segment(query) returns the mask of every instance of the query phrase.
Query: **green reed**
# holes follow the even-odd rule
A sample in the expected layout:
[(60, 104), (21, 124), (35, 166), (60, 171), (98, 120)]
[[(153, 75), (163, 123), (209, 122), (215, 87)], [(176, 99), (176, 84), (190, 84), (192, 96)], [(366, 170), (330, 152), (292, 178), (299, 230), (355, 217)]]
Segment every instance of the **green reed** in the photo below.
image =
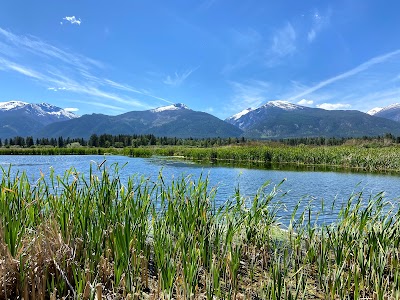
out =
[(178, 156), (197, 161), (214, 161), (241, 163), (276, 164), (285, 164), (315, 166), (328, 166), (347, 169), (356, 169), (364, 171), (374, 171), (385, 172), (389, 171), (400, 172), (400, 148), (396, 146), (373, 148), (369, 148), (361, 146), (348, 146), (344, 145), (340, 146), (296, 146), (276, 145), (272, 144), (270, 145), (250, 145), (228, 146), (209, 148), (186, 147), (178, 146), (139, 148), (125, 148), (123, 151), (124, 155), (148, 157), (152, 155), (171, 156)]
[(312, 298), (335, 299), (400, 299), (400, 228), (398, 203), (388, 203), (382, 193), (375, 196), (353, 194), (342, 208), (336, 223), (324, 225), (317, 225), (311, 205), (298, 204), (294, 210), (290, 224), (286, 230), (279, 226), (277, 216), (282, 208), (284, 182), (274, 188), (265, 183), (252, 198), (242, 196), (239, 186), (227, 201), (217, 206), (215, 200), (218, 189), (210, 186), (207, 178), (182, 177), (172, 181), (160, 175), (154, 181), (144, 177), (134, 176), (122, 181), (120, 176), (123, 166), (102, 164), (92, 166), (88, 174), (79, 174), (74, 168), (61, 175), (51, 173), (32, 182), (25, 173), (13, 173), (12, 168), (2, 169), (0, 199), (0, 298), (51, 299), (63, 298), (92, 299), (99, 293), (112, 299), (216, 299), (308, 299)]

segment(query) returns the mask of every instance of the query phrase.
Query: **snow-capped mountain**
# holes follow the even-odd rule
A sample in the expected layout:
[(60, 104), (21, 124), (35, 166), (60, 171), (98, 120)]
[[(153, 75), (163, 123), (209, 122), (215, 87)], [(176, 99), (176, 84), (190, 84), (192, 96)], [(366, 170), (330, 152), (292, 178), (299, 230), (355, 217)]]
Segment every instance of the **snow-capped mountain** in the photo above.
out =
[(24, 137), (32, 135), (45, 126), (55, 122), (65, 121), (78, 118), (78, 116), (61, 108), (55, 106), (47, 103), (32, 104), (21, 101), (10, 101), (6, 102), (0, 102), (0, 138), (8, 138), (18, 136), (22, 136)]
[(288, 102), (289, 101), (278, 100), (274, 100), (276, 101), (270, 101), (265, 104), (266, 105), (261, 106), (261, 108), (273, 107), (281, 109), (288, 111), (300, 109), (302, 109), (306, 107), (302, 106)]
[(20, 101), (9, 101), (7, 102), (0, 102), (0, 111), (9, 111), (17, 109), (19, 109), (28, 105), (28, 103)]
[(235, 121), (239, 119), (240, 118), (253, 110), (252, 108), (248, 108), (244, 110), (226, 119), (227, 122), (231, 123), (230, 121), (234, 122)]
[(44, 124), (49, 124), (58, 121), (62, 121), (72, 119), (79, 117), (75, 114), (65, 110), (59, 107), (46, 103), (32, 104), (20, 101), (9, 101), (7, 102), (0, 102), (0, 113), (15, 113), (19, 112), (23, 114), (24, 117), (29, 116), (39, 120)]
[(256, 109), (249, 108), (242, 111), (226, 119), (225, 121), (238, 127), (243, 130), (245, 130), (249, 127), (261, 120), (272, 110), (292, 111), (297, 110), (308, 109), (306, 107), (291, 103), (287, 101), (279, 100), (270, 101)]
[(63, 120), (70, 119), (78, 118), (79, 116), (71, 112), (67, 111), (63, 109), (47, 103), (41, 103), (39, 104), (29, 104), (26, 106), (27, 110), (28, 110), (40, 116), (53, 116), (60, 120), (63, 119)]
[(395, 135), (400, 134), (400, 127), (396, 122), (379, 118), (354, 110), (327, 110), (303, 106), (280, 100), (278, 101), (271, 101), (255, 109), (249, 109), (241, 112), (225, 120), (227, 122), (236, 126), (244, 131), (243, 135), (250, 138), (280, 138), (303, 137), (317, 137), (315, 136), (337, 137), (378, 136), (389, 132)]
[(383, 108), (375, 108), (369, 111), (368, 114), (378, 117), (384, 118), (398, 122), (400, 122), (400, 103), (395, 103)]
[(367, 110), (367, 114), (372, 115), (372, 116), (376, 114), (384, 108), (381, 107), (376, 107), (372, 109), (368, 111)]
[(152, 112), (156, 113), (166, 111), (171, 111), (183, 109), (188, 109), (189, 111), (189, 107), (188, 107), (184, 104), (180, 103), (176, 103), (171, 105), (160, 107), (150, 110)]

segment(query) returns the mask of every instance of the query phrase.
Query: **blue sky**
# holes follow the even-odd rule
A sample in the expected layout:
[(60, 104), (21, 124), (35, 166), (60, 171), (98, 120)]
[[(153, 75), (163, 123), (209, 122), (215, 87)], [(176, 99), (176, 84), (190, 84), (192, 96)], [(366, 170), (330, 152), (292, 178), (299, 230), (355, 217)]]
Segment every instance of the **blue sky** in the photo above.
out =
[(332, 109), (355, 109), (366, 111), (377, 106), (385, 106), (400, 101), (400, 19), (398, 15), (400, 5), (398, 1), (339, 0), (331, 1), (316, 0), (300, 1), (251, 1), (203, 0), (159, 1), (42, 0), (38, 1), (7, 0), (2, 2), (0, 13), (0, 101), (19, 100), (33, 103), (46, 102), (83, 114), (92, 113), (118, 114), (134, 110), (143, 110), (181, 102), (193, 109), (209, 112), (223, 119), (246, 108), (259, 106), (270, 100), (286, 100), (308, 106)]

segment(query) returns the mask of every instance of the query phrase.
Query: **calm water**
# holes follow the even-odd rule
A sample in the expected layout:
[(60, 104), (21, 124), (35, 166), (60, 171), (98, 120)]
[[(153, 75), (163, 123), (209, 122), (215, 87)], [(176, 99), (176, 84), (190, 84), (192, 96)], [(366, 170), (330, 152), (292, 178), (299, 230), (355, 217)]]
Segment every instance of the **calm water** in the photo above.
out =
[(121, 170), (121, 178), (126, 178), (134, 174), (143, 175), (155, 180), (161, 170), (166, 181), (175, 178), (179, 178), (183, 175), (191, 175), (196, 180), (201, 174), (208, 175), (211, 187), (218, 187), (217, 201), (224, 201), (234, 194), (235, 188), (239, 185), (242, 195), (251, 197), (267, 180), (271, 182), (266, 191), (270, 190), (284, 179), (287, 179), (279, 188), (280, 193), (277, 198), (285, 205), (287, 213), (283, 208), (280, 213), (283, 223), (285, 223), (293, 208), (302, 198), (303, 208), (312, 200), (313, 206), (320, 210), (322, 198), (326, 207), (330, 207), (334, 202), (334, 212), (325, 213), (320, 219), (321, 223), (334, 221), (342, 203), (346, 202), (351, 194), (363, 191), (366, 196), (384, 191), (387, 199), (396, 203), (400, 197), (400, 176), (381, 174), (355, 173), (325, 172), (315, 171), (267, 170), (233, 167), (201, 165), (188, 162), (163, 158), (133, 158), (118, 156), (0, 156), (0, 166), (7, 168), (11, 163), (13, 174), (17, 171), (25, 171), (32, 180), (39, 179), (41, 172), (48, 176), (52, 167), (56, 174), (62, 175), (68, 169), (75, 167), (78, 172), (87, 173), (91, 165), (95, 166), (105, 159), (108, 167), (117, 162), (120, 166), (125, 165)]

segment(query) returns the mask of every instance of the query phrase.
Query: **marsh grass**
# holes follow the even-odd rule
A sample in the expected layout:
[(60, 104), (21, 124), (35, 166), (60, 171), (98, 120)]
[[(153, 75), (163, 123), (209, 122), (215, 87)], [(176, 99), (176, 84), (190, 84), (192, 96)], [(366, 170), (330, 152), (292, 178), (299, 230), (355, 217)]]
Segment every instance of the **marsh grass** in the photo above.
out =
[(301, 166), (317, 166), (324, 167), (329, 166), (344, 169), (348, 169), (371, 172), (400, 172), (400, 165), (399, 146), (394, 146), (371, 148), (367, 148), (359, 145), (353, 146), (342, 145), (340, 146), (291, 146), (276, 144), (268, 145), (253, 145), (225, 146), (209, 148), (189, 147), (176, 146), (139, 148), (124, 148), (123, 154), (135, 157), (139, 156), (146, 157), (153, 155), (170, 156), (177, 156), (196, 161), (221, 162), (248, 163)]
[(89, 174), (78, 174), (73, 168), (60, 177), (53, 173), (48, 177), (43, 176), (31, 183), (25, 173), (13, 174), (10, 168), (2, 170), (0, 199), (0, 299), (101, 299), (225, 299), (400, 299), (400, 228), (398, 203), (387, 203), (381, 193), (375, 196), (353, 195), (343, 207), (336, 223), (318, 226), (312, 216), (312, 209), (307, 205), (301, 212), (298, 204), (287, 229), (280, 227), (277, 215), (282, 206), (278, 193), (282, 186), (272, 187), (265, 183), (251, 200), (243, 197), (238, 187), (224, 204), (217, 207), (214, 200), (217, 190), (209, 186), (208, 179), (185, 177), (169, 182), (160, 174), (155, 182), (143, 177), (133, 176), (123, 182), (120, 178), (119, 165), (108, 166), (105, 162), (90, 169)]
[(296, 167), (313, 166), (323, 168), (329, 167), (341, 170), (348, 170), (368, 172), (400, 172), (400, 163), (399, 146), (395, 145), (376, 147), (366, 147), (362, 145), (316, 146), (301, 145), (297, 146), (290, 146), (274, 143), (256, 144), (234, 145), (204, 148), (200, 147), (178, 146), (157, 146), (114, 148), (100, 148), (90, 147), (68, 148), (45, 147), (29, 148), (0, 148), (0, 155), (102, 155), (106, 154), (123, 155), (132, 157), (171, 156), (195, 161), (208, 162), (220, 162), (240, 164), (248, 164), (264, 166), (277, 166), (281, 167), (286, 166)]

